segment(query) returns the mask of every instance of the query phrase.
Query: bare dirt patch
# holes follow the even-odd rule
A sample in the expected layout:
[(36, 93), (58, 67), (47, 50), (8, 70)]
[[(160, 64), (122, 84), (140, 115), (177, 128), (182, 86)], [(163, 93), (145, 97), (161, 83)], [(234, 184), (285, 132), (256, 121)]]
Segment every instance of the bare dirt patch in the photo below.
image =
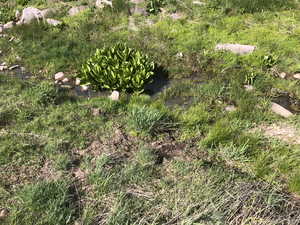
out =
[(271, 138), (275, 138), (287, 143), (292, 144), (300, 144), (300, 131), (298, 130), (293, 126), (289, 124), (283, 123), (278, 123), (280, 124), (262, 125), (261, 125), (257, 128), (255, 130), (261, 131), (264, 135)]

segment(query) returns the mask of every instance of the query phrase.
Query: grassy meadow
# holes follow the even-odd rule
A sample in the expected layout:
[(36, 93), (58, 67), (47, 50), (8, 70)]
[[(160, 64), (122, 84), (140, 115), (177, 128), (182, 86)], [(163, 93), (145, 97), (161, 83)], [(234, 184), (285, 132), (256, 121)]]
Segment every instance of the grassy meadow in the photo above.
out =
[[(196, 4), (191, 0), (165, 0), (160, 11), (147, 15), (137, 15), (130, 13), (133, 3), (121, 0), (113, 0), (113, 8), (97, 9), (92, 0), (16, 0), (0, 0), (0, 25), (14, 19), (15, 11), (30, 6), (41, 9), (50, 8), (56, 9), (52, 17), (63, 22), (55, 27), (42, 22), (19, 26), (4, 31), (0, 38), (0, 63), (5, 62), (9, 65), (19, 64), (30, 74), (28, 78), (16, 75), (14, 71), (0, 71), (0, 224), (9, 225), (94, 225), (98, 224), (117, 225), (154, 225), (158, 224), (203, 225), (300, 225), (300, 80), (292, 78), (300, 69), (300, 2), (272, 0), (206, 0), (204, 5)], [(153, 84), (146, 87), (143, 94), (121, 93), (119, 102), (110, 100), (107, 92), (80, 95), (75, 91), (54, 84), (54, 74), (62, 71), (70, 78), (75, 78), (80, 72), (82, 64), (99, 48), (112, 45), (119, 41), (148, 55), (157, 65)], [(236, 43), (257, 46), (256, 50), (250, 54), (241, 56), (224, 51), (215, 51), (217, 43)], [(288, 96), (294, 116), (288, 118), (279, 117), (270, 110), (271, 104), (282, 96)], [(67, 15), (69, 8), (82, 5), (88, 8), (74, 16)], [(280, 127), (284, 134), (266, 133), (266, 127)], [(253, 91), (246, 90), (244, 85), (252, 85)], [(138, 30), (130, 26), (133, 19)], [(285, 80), (279, 76), (283, 71), (286, 75)], [(171, 18), (174, 14), (181, 16), (177, 19)], [(228, 106), (234, 106), (234, 110), (226, 110)]]

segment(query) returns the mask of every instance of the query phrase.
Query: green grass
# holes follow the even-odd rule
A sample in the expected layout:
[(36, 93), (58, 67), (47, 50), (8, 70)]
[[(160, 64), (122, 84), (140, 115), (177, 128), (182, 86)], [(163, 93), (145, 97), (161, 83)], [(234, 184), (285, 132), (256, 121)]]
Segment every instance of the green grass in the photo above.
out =
[[(40, 23), (17, 27), (5, 33), (7, 37), (0, 38), (1, 62), (21, 65), (34, 74), (28, 79), (20, 79), (13, 76), (13, 72), (0, 74), (0, 208), (9, 209), (8, 217), (0, 218), (0, 224), (110, 224), (244, 224), (299, 224), (300, 218), (299, 210), (300, 179), (299, 145), (287, 142), (276, 137), (270, 138), (255, 130), (258, 126), (284, 122), (299, 130), (299, 113), (290, 119), (284, 119), (270, 112), (270, 104), (278, 93), (286, 92), (295, 99), (300, 99), (299, 82), (290, 78), (294, 72), (300, 70), (299, 45), (299, 8), (281, 5), (279, 1), (223, 1), (216, 7), (217, 1), (209, 1), (207, 6), (194, 6), (190, 0), (180, 1), (166, 1), (166, 13), (178, 12), (186, 15), (181, 19), (175, 21), (160, 14), (148, 16), (134, 16), (140, 29), (137, 33), (127, 29), (129, 19), (127, 2), (114, 1), (114, 9), (97, 10), (86, 1), (47, 2), (38, 0), (31, 0), (27, 5), (43, 8), (54, 7), (60, 12), (54, 17), (64, 22), (62, 27), (53, 27)], [(104, 93), (97, 97), (78, 97), (72, 92), (53, 84), (53, 75), (61, 70), (70, 78), (77, 76), (82, 65), (95, 49), (110, 46), (117, 42), (125, 42), (130, 46), (146, 54), (158, 64), (156, 78), (163, 74), (168, 78), (163, 90), (151, 94), (133, 95), (122, 93), (119, 101), (111, 101)], [(236, 43), (257, 45), (256, 51), (249, 55), (237, 56), (228, 52), (215, 52), (216, 43)], [(67, 12), (70, 7), (83, 4), (90, 5), (89, 9), (73, 17), (68, 17)], [(274, 71), (288, 73), (288, 79), (278, 79)], [(229, 104), (237, 109), (231, 112), (224, 110)], [(255, 86), (253, 91), (245, 91), (246, 84)], [(147, 27), (147, 19), (153, 20), (155, 24)], [(10, 6), (2, 9), (12, 13), (14, 9)], [(17, 9), (24, 7), (23, 3), (18, 2)], [(9, 42), (12, 35), (16, 38)], [(159, 80), (154, 85), (160, 85)]]

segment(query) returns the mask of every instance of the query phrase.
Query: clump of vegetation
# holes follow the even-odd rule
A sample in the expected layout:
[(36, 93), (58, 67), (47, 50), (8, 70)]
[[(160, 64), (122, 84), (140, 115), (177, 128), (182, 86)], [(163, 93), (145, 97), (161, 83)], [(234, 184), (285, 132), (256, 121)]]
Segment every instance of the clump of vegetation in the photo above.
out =
[(157, 14), (161, 12), (161, 7), (163, 7), (165, 3), (165, 1), (163, 0), (149, 0), (147, 3), (147, 12), (151, 14)]
[(170, 126), (171, 125), (169, 116), (164, 112), (159, 110), (152, 107), (141, 106), (133, 105), (129, 110), (129, 126), (139, 133), (145, 133), (152, 134), (159, 133), (163, 131), (169, 130)]
[(287, 0), (288, 1), (274, 0), (213, 0), (209, 3), (214, 7), (221, 7), (226, 10), (231, 9), (237, 10), (239, 12), (244, 13), (248, 13), (261, 12), (267, 10), (271, 10), (281, 8), (285, 8), (292, 7), (293, 5), (293, 1)]
[(41, 182), (35, 185), (29, 185), (25, 187), (19, 195), (18, 198), (22, 204), (22, 208), (18, 208), (17, 205), (13, 207), (12, 212), (11, 220), (11, 224), (31, 224), (34, 220), (35, 224), (68, 224), (72, 218), (74, 211), (72, 208), (71, 200), (71, 196), (68, 192), (68, 187), (65, 182), (57, 181), (52, 181), (50, 182)]
[(37, 104), (42, 105), (56, 104), (59, 97), (59, 91), (57, 87), (56, 87), (52, 84), (48, 82), (43, 82), (29, 90), (29, 93), (33, 98)]
[(14, 4), (12, 4), (12, 2), (5, 0), (0, 0), (0, 23), (5, 23), (14, 19), (14, 12), (13, 10)]
[(143, 92), (144, 88), (144, 85), (151, 81), (154, 73), (155, 64), (149, 58), (149, 57), (134, 49), (130, 48), (125, 44), (118, 43), (114, 46), (97, 49), (95, 54), (82, 66), (81, 78), (83, 83), (87, 83), (99, 89), (105, 89), (122, 91), (133, 92)]

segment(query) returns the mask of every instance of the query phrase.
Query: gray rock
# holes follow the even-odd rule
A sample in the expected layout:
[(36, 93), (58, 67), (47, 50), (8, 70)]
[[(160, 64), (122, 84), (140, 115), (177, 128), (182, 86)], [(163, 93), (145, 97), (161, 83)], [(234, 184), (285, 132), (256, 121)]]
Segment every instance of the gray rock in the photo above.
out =
[(16, 20), (19, 20), (21, 16), (21, 12), (18, 10), (16, 10), (15, 15)]
[(8, 69), (8, 66), (4, 65), (0, 65), (0, 71), (3, 71)]
[(297, 73), (292, 76), (296, 79), (299, 79), (300, 81), (300, 73)]
[(272, 111), (277, 114), (283, 117), (287, 118), (294, 115), (293, 114), (293, 113), (283, 107), (276, 103), (272, 103), (271, 108)]
[(46, 21), (49, 25), (56, 26), (63, 24), (61, 23), (63, 22), (53, 19), (47, 19)]
[(78, 6), (76, 7), (72, 7), (68, 12), (68, 13), (70, 16), (74, 16), (78, 14), (83, 11), (84, 11), (89, 7), (85, 6)]
[(107, 0), (96, 0), (95, 6), (98, 8), (102, 9), (106, 6), (108, 6), (113, 7), (112, 2), (113, 1)]
[(21, 66), (17, 65), (14, 65), (8, 68), (9, 70), (13, 70), (19, 68)]
[(256, 48), (255, 46), (248, 45), (234, 44), (230, 44), (226, 43), (228, 44), (217, 44), (216, 48), (214, 49), (219, 50), (224, 50), (229, 51), (235, 54), (241, 55), (245, 55), (253, 52)]
[(17, 24), (19, 25), (22, 24), (28, 24), (34, 21), (39, 21), (45, 18), (44, 16), (45, 16), (43, 12), (40, 10), (36, 8), (32, 7), (28, 7), (24, 9), (23, 9), (21, 18), (18, 22)]

